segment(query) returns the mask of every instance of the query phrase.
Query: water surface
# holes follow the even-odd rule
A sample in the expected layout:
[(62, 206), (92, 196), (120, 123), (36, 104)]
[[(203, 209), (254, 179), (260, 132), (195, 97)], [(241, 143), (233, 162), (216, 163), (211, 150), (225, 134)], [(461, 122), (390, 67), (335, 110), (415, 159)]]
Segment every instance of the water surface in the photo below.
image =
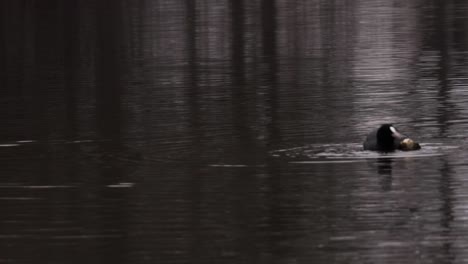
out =
[[(7, 1), (1, 3), (0, 36), (0, 189), (0, 263), (463, 263), (468, 261), (468, 197), (466, 193), (468, 166), (468, 38), (468, 5), (462, 1), (355, 1), (345, 4), (311, 0), (297, 1), (166, 1), (85, 1)], [(376, 153), (361, 150), (366, 133), (387, 121), (421, 143), (422, 149), (414, 152)]]

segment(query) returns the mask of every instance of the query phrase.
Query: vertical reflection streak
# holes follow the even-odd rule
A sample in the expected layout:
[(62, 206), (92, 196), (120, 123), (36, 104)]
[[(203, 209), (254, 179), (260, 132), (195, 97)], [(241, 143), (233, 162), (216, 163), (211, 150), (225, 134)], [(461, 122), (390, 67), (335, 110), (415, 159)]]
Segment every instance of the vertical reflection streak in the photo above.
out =
[(98, 3), (97, 22), (97, 37), (96, 41), (97, 47), (96, 54), (97, 68), (96, 66), (97, 85), (96, 90), (97, 112), (97, 125), (101, 138), (114, 140), (119, 138), (121, 133), (121, 104), (122, 90), (120, 77), (122, 73), (120, 64), (122, 63), (120, 46), (122, 41), (119, 30), (121, 27), (121, 19), (120, 2), (105, 0)]
[(75, 75), (78, 69), (77, 64), (78, 66), (79, 42), (78, 35), (79, 37), (78, 27), (80, 20), (79, 8), (76, 1), (72, 0), (63, 4), (64, 18), (64, 72), (65, 70), (64, 76), (65, 80), (64, 87), (65, 91), (66, 117), (66, 129), (65, 134), (68, 139), (73, 139), (77, 137), (77, 120), (76, 116), (77, 112), (76, 106), (77, 102), (76, 98), (77, 96), (77, 81)]
[(189, 244), (190, 259), (195, 262), (200, 261), (200, 241), (203, 241), (201, 214), (202, 209), (201, 206), (203, 196), (202, 189), (204, 183), (203, 176), (199, 172), (198, 163), (198, 159), (203, 147), (202, 146), (203, 135), (202, 131), (200, 105), (199, 100), (200, 92), (200, 88), (198, 83), (199, 79), (197, 49), (197, 1), (186, 1), (187, 25), (187, 42), (188, 64), (188, 98), (190, 113), (189, 126), (192, 144), (192, 152), (190, 156), (193, 158), (193, 165), (189, 166), (188, 172), (190, 175), (190, 181), (188, 186), (190, 206), (190, 214), (189, 225), (190, 229)]
[[(248, 98), (245, 83), (245, 63), (244, 56), (245, 52), (244, 25), (245, 21), (244, 20), (245, 13), (243, 0), (231, 0), (231, 12), (232, 48), (231, 54), (232, 72), (231, 70), (232, 78), (232, 96), (233, 126), (239, 139), (240, 144), (237, 146), (241, 149), (236, 150), (240, 158), (250, 160), (249, 154), (242, 151), (253, 144), (252, 135), (249, 125), (249, 109)], [(256, 87), (247, 87), (254, 90)], [(254, 94), (252, 90), (249, 94)]]
[(278, 145), (281, 140), (281, 134), (279, 126), (279, 116), (278, 112), (280, 109), (276, 79), (277, 71), (277, 63), (276, 58), (277, 54), (276, 49), (276, 33), (277, 29), (276, 18), (276, 0), (262, 0), (261, 7), (262, 31), (262, 38), (263, 58), (265, 65), (265, 75), (270, 85), (270, 91), (268, 91), (268, 102), (267, 102), (270, 118), (268, 125), (269, 140), (268, 144), (270, 148)]

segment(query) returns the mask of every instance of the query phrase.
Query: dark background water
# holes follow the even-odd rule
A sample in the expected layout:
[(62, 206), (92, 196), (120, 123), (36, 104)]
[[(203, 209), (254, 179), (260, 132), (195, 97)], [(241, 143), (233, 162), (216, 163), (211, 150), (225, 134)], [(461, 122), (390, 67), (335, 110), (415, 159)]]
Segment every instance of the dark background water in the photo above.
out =
[[(464, 1), (379, 0), (337, 1), (303, 0), (206, 1), (156, 0), (82, 0), (78, 1), (26, 0), (0, 2), (0, 263), (463, 263), (468, 261), (468, 143), (468, 4)], [(306, 155), (302, 163), (271, 155), (272, 151), (313, 146), (361, 144), (367, 132), (384, 122), (391, 122), (422, 143), (427, 155), (386, 155), (320, 162)]]

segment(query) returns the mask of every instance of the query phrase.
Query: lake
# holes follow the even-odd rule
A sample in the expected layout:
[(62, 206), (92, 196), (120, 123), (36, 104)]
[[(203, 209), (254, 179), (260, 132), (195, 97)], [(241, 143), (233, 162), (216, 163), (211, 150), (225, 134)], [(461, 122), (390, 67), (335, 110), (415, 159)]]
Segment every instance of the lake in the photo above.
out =
[[(131, 0), (32, 1), (0, 2), (0, 167), (0, 263), (377, 263), (464, 263), (468, 261), (468, 20), (466, 1), (368, 0), (347, 1), (287, 0), (220, 1), (210, 0)], [(361, 147), (367, 133), (384, 123), (393, 123), (400, 131), (421, 143), (420, 151), (385, 153), (365, 151)]]

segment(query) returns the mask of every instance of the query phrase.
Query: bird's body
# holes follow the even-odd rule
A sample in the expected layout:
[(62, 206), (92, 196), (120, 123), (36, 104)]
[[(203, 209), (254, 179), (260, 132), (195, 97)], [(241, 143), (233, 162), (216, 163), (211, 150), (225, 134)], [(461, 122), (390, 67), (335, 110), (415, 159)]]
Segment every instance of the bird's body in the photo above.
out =
[[(402, 149), (402, 143), (407, 138), (396, 130), (396, 128), (391, 124), (382, 124), (379, 128), (374, 130), (370, 132), (366, 138), (365, 142), (363, 144), (364, 150), (378, 151), (385, 152), (389, 152), (394, 151), (398, 149)], [(420, 145), (416, 143), (418, 147)], [(410, 150), (409, 148), (404, 150)], [(405, 147), (408, 145), (404, 145)]]

